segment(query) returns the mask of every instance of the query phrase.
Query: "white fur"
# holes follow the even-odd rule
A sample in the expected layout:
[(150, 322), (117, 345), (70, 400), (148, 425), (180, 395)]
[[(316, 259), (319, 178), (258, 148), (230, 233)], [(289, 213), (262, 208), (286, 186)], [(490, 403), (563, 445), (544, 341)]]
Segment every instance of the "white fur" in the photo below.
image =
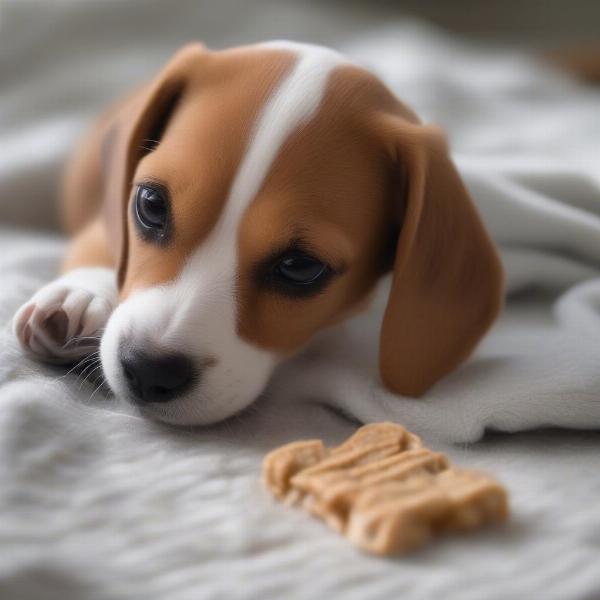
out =
[[(68, 363), (83, 357), (98, 346), (99, 338), (117, 302), (117, 292), (114, 270), (95, 267), (74, 269), (43, 287), (26, 303), (17, 312), (13, 321), (14, 332), (22, 347), (29, 353), (45, 361), (59, 363)], [(62, 310), (68, 321), (66, 339), (57, 341), (50, 333), (48, 319)]]
[(235, 281), (237, 272), (237, 243), (239, 227), (244, 213), (259, 191), (280, 148), (289, 135), (314, 115), (323, 97), (329, 75), (343, 57), (329, 49), (272, 41), (264, 46), (295, 53), (298, 58), (291, 73), (281, 83), (265, 106), (255, 125), (247, 150), (232, 185), (222, 215), (210, 236), (190, 258), (180, 274), (172, 283), (138, 292), (118, 307), (110, 321), (102, 341), (101, 356), (107, 380), (116, 392), (127, 394), (118, 360), (118, 348), (123, 338), (142, 348), (168, 352), (174, 350), (190, 355), (199, 365), (209, 357), (217, 360), (216, 365), (205, 369), (195, 389), (186, 395), (167, 403), (152, 405), (148, 410), (153, 416), (172, 423), (187, 424), (210, 423), (234, 414), (252, 402), (262, 390), (278, 359), (275, 355), (247, 343), (238, 336)]

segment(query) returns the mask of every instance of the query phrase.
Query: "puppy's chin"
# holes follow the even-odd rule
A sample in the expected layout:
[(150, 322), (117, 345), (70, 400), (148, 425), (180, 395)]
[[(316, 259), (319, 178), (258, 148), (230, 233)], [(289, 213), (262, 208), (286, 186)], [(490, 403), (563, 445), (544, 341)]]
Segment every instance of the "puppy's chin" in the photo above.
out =
[(139, 407), (140, 414), (149, 419), (176, 426), (195, 426), (210, 425), (224, 420), (242, 411), (254, 402), (262, 390), (253, 395), (244, 395), (234, 399), (230, 398), (220, 402), (216, 399), (210, 399), (202, 393), (201, 385), (197, 392), (192, 391), (185, 396), (173, 400), (167, 403), (157, 403), (144, 405)]

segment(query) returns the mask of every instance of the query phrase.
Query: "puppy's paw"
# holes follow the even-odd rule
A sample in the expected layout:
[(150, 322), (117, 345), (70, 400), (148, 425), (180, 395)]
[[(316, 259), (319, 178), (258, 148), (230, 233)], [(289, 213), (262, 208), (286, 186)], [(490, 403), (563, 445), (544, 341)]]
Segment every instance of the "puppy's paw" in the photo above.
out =
[(102, 332), (116, 304), (117, 294), (114, 271), (103, 268), (82, 268), (70, 272), (40, 289), (34, 296), (17, 311), (13, 322), (14, 332), (23, 349), (40, 360), (56, 363), (71, 363), (93, 352), (98, 346)]

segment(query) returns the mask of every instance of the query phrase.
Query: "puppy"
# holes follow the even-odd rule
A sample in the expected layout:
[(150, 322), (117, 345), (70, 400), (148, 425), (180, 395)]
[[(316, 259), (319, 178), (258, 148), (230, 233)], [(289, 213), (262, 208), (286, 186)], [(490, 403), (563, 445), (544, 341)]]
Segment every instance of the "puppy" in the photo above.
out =
[(64, 274), (37, 292), (18, 312), (13, 325), (21, 347), (41, 361), (72, 363), (98, 349), (107, 382), (115, 393), (137, 404), (147, 416), (175, 424), (206, 424), (228, 417), (250, 404), (263, 389), (276, 365), (304, 347), (318, 331), (338, 324), (365, 307), (377, 281), (391, 270), (394, 276), (380, 334), (380, 373), (385, 386), (401, 395), (419, 396), (467, 357), (497, 315), (502, 299), (502, 273), (497, 253), (450, 158), (443, 135), (434, 127), (426, 126), (373, 75), (326, 48), (287, 42), (272, 42), (214, 52), (197, 43), (183, 48), (147, 87), (140, 89), (105, 114), (76, 152), (68, 168), (63, 199), (64, 224), (73, 237), (64, 265)]

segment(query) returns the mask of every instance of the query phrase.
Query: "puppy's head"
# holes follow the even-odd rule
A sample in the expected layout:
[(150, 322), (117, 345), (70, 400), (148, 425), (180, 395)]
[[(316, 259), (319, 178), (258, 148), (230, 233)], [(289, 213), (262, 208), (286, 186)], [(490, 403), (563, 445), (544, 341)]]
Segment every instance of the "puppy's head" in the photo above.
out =
[(496, 253), (453, 166), (440, 132), (424, 125), (374, 77), (328, 49), (285, 43), (271, 43), (219, 52), (192, 45), (179, 52), (151, 86), (130, 100), (119, 116), (109, 154), (105, 192), (106, 221), (118, 265), (121, 302), (109, 322), (102, 341), (101, 356), (108, 382), (116, 392), (132, 399), (153, 417), (179, 424), (211, 423), (241, 410), (256, 398), (277, 363), (301, 349), (317, 331), (340, 322), (363, 307), (380, 276), (393, 269), (393, 282), (381, 334), (380, 363), (384, 384), (400, 394), (419, 395), (468, 355), (497, 313), (501, 295), (501, 273)]

